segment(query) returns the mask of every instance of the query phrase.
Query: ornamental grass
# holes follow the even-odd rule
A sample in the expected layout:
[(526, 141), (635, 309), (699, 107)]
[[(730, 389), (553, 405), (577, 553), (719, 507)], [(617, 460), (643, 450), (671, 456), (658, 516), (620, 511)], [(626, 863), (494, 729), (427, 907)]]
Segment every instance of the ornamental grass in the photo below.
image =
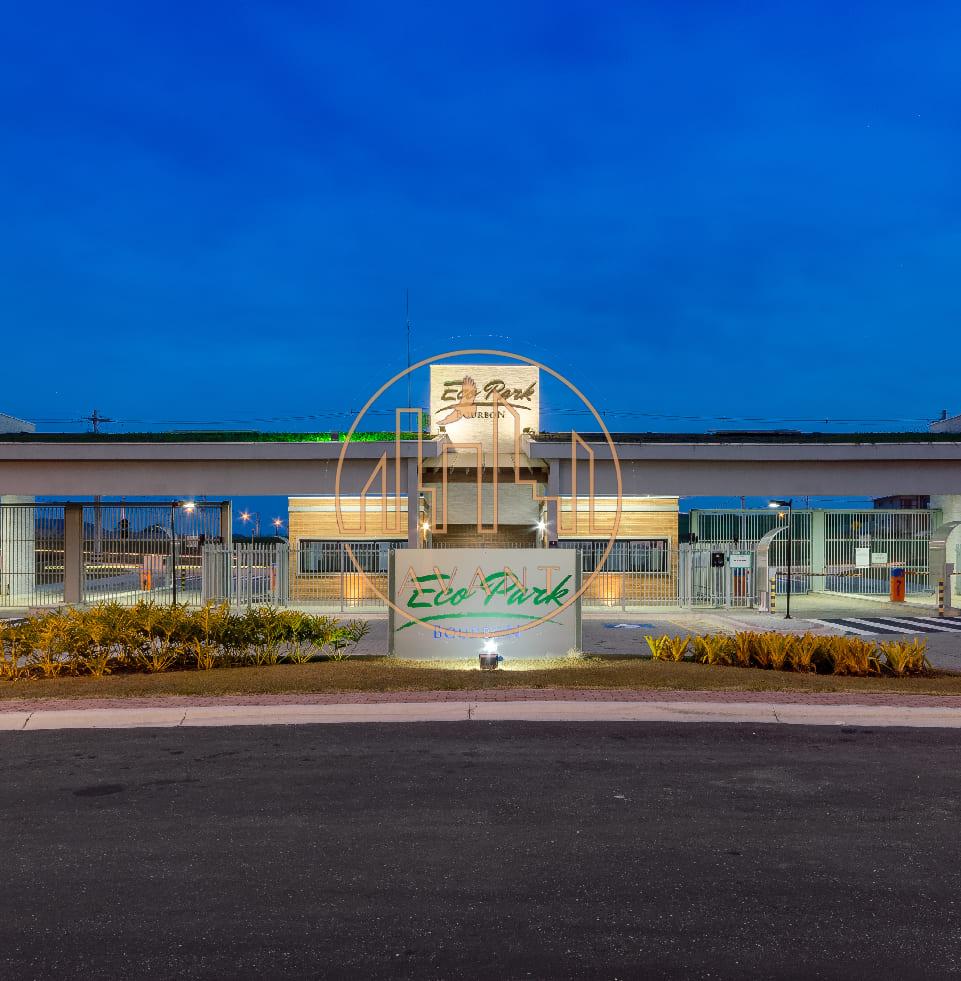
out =
[(679, 635), (655, 637), (648, 635), (645, 639), (653, 660), (674, 661), (690, 660), (703, 664), (861, 677), (883, 675), (899, 677), (929, 674), (931, 666), (926, 657), (926, 643), (921, 639), (872, 643), (859, 638), (773, 632), (744, 632), (732, 635), (714, 634), (692, 637)]
[(11, 680), (73, 676), (101, 676), (120, 673), (156, 673), (180, 669), (210, 670), (214, 668), (285, 663), (301, 664), (314, 659), (347, 657), (369, 630), (368, 622), (360, 620), (345, 621), (267, 606), (251, 607), (243, 613), (232, 612), (227, 604), (208, 604), (198, 609), (142, 601), (131, 607), (106, 602), (86, 609), (70, 608), (41, 613), (21, 623), (0, 627), (0, 679)]

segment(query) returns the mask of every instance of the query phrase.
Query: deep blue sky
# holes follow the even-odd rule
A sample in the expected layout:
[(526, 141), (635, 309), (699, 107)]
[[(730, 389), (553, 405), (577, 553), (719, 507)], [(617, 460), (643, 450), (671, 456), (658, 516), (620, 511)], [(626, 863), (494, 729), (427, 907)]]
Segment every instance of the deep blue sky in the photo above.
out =
[(622, 421), (621, 429), (730, 428), (710, 417), (921, 419), (961, 408), (954, 351), (960, 312), (961, 140), (957, 54), (961, 9), (955, 4), (533, 3), (442, 5), (271, 3), (8, 4), (1, 42), (0, 299), (6, 368), (0, 409), (36, 419), (75, 419), (94, 408), (132, 424), (175, 420), (257, 427), (256, 418), (321, 416), (271, 428), (339, 428), (327, 411), (358, 406), (374, 386), (404, 365), (404, 289), (411, 288), (415, 356), (476, 344), (510, 347), (572, 375), (603, 408), (707, 418)]

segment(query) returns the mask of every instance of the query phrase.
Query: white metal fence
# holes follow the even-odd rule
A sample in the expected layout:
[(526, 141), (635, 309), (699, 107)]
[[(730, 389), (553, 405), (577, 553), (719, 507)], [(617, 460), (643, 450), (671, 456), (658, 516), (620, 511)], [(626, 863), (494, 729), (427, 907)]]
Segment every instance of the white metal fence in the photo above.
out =
[(877, 510), (825, 512), (825, 563), (824, 590), (831, 592), (865, 595), (885, 595), (889, 592), (890, 568), (899, 567), (905, 569), (907, 593), (917, 594), (929, 592), (928, 565), (930, 535), (938, 523), (937, 511)]
[[(941, 520), (938, 510), (890, 509), (821, 509), (815, 510), (795, 509), (792, 520), (792, 593), (823, 592), (870, 596), (888, 595), (891, 570), (899, 567), (905, 570), (907, 592), (913, 594), (931, 592), (928, 577), (928, 554), (931, 533)], [(700, 545), (716, 548), (741, 548), (754, 551), (762, 535), (786, 523), (788, 515), (787, 509), (736, 510), (718, 509), (691, 511), (691, 531)], [(775, 538), (770, 547), (769, 570), (782, 584), (787, 574), (788, 537), (786, 533)]]
[[(562, 540), (558, 547), (580, 550), (584, 581), (591, 577), (581, 601), (586, 609), (634, 609), (687, 606), (751, 606), (753, 602), (753, 566), (743, 569), (711, 567), (712, 550), (726, 556), (730, 549), (699, 545), (670, 546), (657, 543), (615, 542), (599, 571), (604, 549), (593, 541)], [(404, 546), (392, 541), (350, 543), (356, 564), (341, 542), (309, 542), (290, 552), (289, 603), (300, 605), (316, 605), (338, 610), (382, 609), (385, 605), (379, 594), (386, 595), (388, 558), (391, 548)]]
[(64, 508), (56, 505), (2, 504), (0, 508), (0, 605), (10, 607), (48, 606), (61, 604), (64, 600)]
[(202, 600), (219, 602), (225, 600), (236, 605), (282, 605), (288, 602), (289, 551), (286, 543), (236, 544), (232, 546), (218, 543), (205, 546), (202, 551)]
[[(265, 603), (305, 605), (343, 611), (384, 609), (389, 551), (402, 543), (390, 540), (349, 542), (308, 541), (290, 550), (285, 543), (228, 545), (221, 542), (221, 504), (199, 503), (189, 510), (169, 504), (83, 504), (80, 528), (80, 602), (111, 600), (129, 604), (141, 599), (195, 603), (222, 598), (239, 605)], [(750, 607), (758, 598), (755, 550), (759, 537), (786, 520), (783, 511), (694, 511), (691, 524), (698, 541), (678, 546), (656, 541), (616, 542), (604, 560), (602, 542), (566, 540), (559, 547), (580, 550), (585, 579), (593, 575), (582, 598), (585, 609), (637, 609), (667, 607)], [(892, 567), (904, 567), (910, 594), (927, 591), (929, 536), (940, 519), (937, 511), (879, 510), (795, 511), (793, 518), (793, 592), (821, 591), (862, 595), (886, 595)], [(54, 606), (66, 601), (65, 504), (7, 504), (0, 507), (0, 608)], [(769, 574), (783, 579), (787, 564), (787, 535), (779, 535), (772, 544)]]
[(22, 608), (53, 606), (65, 603), (65, 582), (70, 564), (67, 545), (68, 510), (79, 509), (74, 567), (79, 602), (111, 601), (131, 604), (143, 599), (192, 603), (200, 602), (202, 589), (201, 551), (206, 543), (220, 538), (221, 504), (199, 502), (187, 508), (176, 504), (120, 504), (116, 503), (66, 504), (0, 504), (0, 606)]

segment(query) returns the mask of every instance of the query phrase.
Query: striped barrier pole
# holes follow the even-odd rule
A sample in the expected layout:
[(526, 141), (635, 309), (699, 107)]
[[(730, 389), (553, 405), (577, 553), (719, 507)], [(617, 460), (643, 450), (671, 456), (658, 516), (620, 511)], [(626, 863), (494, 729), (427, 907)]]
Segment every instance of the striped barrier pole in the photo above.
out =
[(770, 582), (770, 613), (773, 614), (776, 612), (777, 584), (776, 576), (772, 576)]
[(945, 583), (944, 579), (939, 579), (938, 584), (937, 598), (938, 606), (938, 617), (944, 618), (945, 614)]

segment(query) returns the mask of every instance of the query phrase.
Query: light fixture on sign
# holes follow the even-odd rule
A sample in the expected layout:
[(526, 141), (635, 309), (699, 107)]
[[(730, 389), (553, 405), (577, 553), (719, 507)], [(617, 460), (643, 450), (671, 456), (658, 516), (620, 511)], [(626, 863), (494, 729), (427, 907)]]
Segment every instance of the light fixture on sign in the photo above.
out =
[(503, 659), (498, 653), (498, 643), (492, 638), (488, 638), (479, 654), (479, 665), (482, 670), (494, 670), (498, 668), (499, 664)]

